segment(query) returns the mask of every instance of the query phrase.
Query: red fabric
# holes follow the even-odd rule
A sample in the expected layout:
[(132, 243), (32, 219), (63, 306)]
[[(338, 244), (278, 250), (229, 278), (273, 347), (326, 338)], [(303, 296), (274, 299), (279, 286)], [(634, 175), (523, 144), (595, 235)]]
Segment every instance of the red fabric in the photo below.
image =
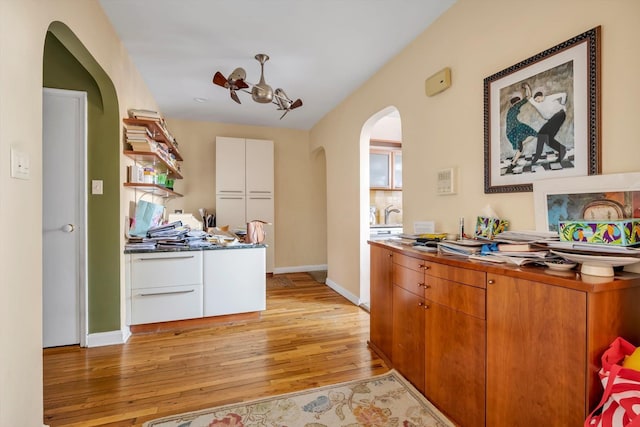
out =
[(587, 418), (584, 424), (585, 427), (640, 427), (640, 371), (621, 367), (625, 356), (632, 354), (636, 347), (619, 336), (602, 355), (602, 369), (598, 372), (604, 388), (602, 400), (593, 412)]

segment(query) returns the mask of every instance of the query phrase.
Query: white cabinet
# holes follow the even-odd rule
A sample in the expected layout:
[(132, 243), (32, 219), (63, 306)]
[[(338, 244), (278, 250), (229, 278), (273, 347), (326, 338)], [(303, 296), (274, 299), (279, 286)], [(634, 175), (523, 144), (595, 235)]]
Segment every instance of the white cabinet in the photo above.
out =
[(266, 257), (266, 272), (273, 272), (275, 255), (274, 174), (274, 148), (273, 141), (224, 137), (216, 137), (216, 223), (220, 226), (228, 225), (232, 228), (245, 228), (248, 221), (262, 220), (272, 224), (265, 226), (267, 248)]
[(212, 250), (204, 252), (204, 316), (214, 316), (238, 313), (261, 311), (266, 309), (266, 282), (265, 259), (265, 248), (253, 248), (249, 249), (236, 249)]
[(246, 198), (244, 194), (216, 194), (216, 222), (218, 226), (228, 225), (232, 228), (244, 228), (246, 225)]
[(203, 281), (202, 252), (172, 252), (132, 254), (127, 257), (127, 314), (131, 325), (202, 317), (203, 309)]
[(126, 254), (126, 316), (128, 325), (134, 325), (242, 313), (266, 310), (266, 268), (264, 247), (237, 247), (235, 248), (172, 252), (136, 253)]
[(216, 168), (215, 172), (216, 180), (216, 194), (226, 194), (245, 195), (245, 143), (243, 139), (222, 137), (216, 137)]
[(370, 188), (376, 189), (397, 190), (402, 189), (402, 152), (398, 149), (383, 148), (379, 147), (373, 148), (370, 149)]
[(274, 189), (274, 149), (272, 141), (262, 140), (246, 139), (245, 144), (246, 150), (245, 157), (246, 195), (273, 195)]

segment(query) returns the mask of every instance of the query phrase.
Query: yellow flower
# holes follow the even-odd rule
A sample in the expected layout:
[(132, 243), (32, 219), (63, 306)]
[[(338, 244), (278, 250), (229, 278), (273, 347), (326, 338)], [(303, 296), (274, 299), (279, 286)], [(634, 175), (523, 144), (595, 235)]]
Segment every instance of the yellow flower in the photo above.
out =
[(371, 405), (366, 406), (356, 406), (353, 411), (353, 413), (360, 425), (367, 427), (383, 427), (387, 425), (390, 413), (390, 409), (384, 409)]

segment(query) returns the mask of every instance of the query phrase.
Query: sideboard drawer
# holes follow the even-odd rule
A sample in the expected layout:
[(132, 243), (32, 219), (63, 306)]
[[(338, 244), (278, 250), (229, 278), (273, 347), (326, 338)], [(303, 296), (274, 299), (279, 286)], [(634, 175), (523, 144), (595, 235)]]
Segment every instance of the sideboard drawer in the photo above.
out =
[(197, 285), (175, 286), (168, 286), (156, 288), (133, 289), (131, 297), (131, 324), (142, 324), (194, 318), (198, 318), (203, 316), (203, 303), (202, 284)]
[(424, 292), (425, 298), (453, 309), (481, 319), (485, 319), (485, 289), (480, 288), (434, 277), (426, 276), (426, 287)]
[(131, 254), (131, 288), (136, 289), (156, 287), (202, 284), (202, 252), (192, 251), (186, 251), (184, 252)]
[(404, 267), (395, 263), (392, 268), (393, 284), (399, 286), (408, 291), (418, 296), (423, 297), (424, 293), (425, 278), (423, 272)]
[(428, 276), (433, 276), (481, 288), (486, 288), (486, 273), (482, 271), (478, 271), (469, 269), (456, 267), (443, 264), (425, 261), (424, 263), (425, 274)]
[(400, 265), (407, 268), (418, 271), (423, 271), (425, 263), (422, 259), (410, 257), (402, 254), (394, 253), (393, 256), (393, 264)]

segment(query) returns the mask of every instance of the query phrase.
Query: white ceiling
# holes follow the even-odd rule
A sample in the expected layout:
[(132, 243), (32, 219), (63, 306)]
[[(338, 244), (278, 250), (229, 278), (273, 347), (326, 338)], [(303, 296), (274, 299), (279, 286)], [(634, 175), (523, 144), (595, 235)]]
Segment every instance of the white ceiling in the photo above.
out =
[[(441, 14), (453, 4), (455, 0), (99, 0), (165, 117), (308, 130), (421, 33)], [(271, 59), (265, 63), (265, 81), (274, 88), (282, 87), (291, 99), (302, 98), (304, 105), (280, 120), (281, 112), (272, 104), (257, 104), (247, 93), (239, 93), (241, 105), (231, 101), (228, 90), (212, 84), (212, 77), (217, 70), (227, 77), (236, 67), (243, 67), (247, 73), (247, 82), (258, 83), (261, 65), (253, 57), (258, 53), (267, 53)], [(126, 108), (149, 108), (143, 105), (131, 105)], [(206, 102), (197, 102), (195, 98), (203, 98)]]

